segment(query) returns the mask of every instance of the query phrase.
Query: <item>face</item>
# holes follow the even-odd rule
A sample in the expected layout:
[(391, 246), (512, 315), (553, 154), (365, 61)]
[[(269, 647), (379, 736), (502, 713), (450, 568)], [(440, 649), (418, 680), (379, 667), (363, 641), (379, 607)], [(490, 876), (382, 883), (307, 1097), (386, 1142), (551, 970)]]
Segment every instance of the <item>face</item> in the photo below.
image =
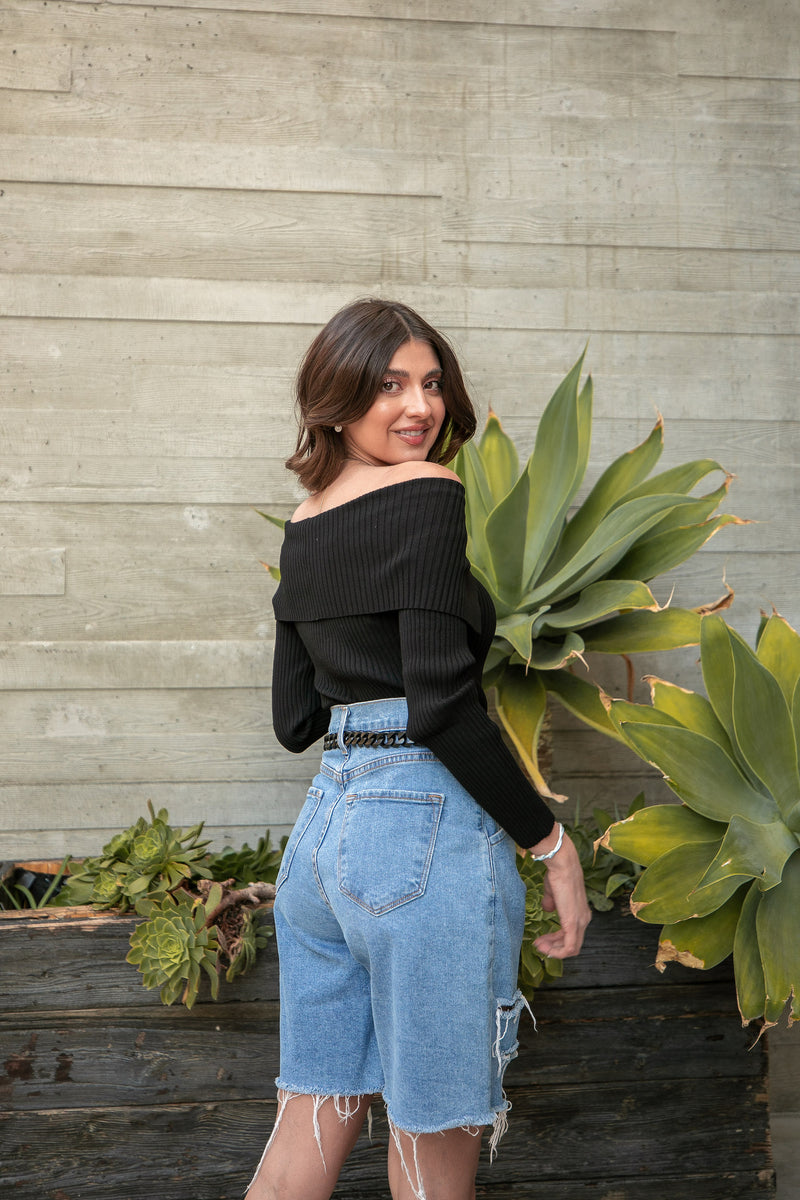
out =
[(437, 437), (445, 416), (441, 379), (442, 371), (437, 357), (430, 344), (410, 339), (398, 348), (391, 360), (373, 404), (364, 416), (344, 427), (342, 436), (349, 457), (376, 466), (396, 465), (404, 462), (425, 460)]

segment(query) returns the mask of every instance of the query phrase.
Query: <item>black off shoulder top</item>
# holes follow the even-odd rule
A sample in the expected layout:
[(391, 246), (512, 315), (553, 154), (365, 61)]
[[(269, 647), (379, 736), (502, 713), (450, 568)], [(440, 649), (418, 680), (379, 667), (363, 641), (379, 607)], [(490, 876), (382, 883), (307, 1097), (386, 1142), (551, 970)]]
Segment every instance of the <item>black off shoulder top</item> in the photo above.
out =
[(482, 666), (494, 634), (495, 616), (490, 596), (470, 573), (466, 552), (464, 490), (456, 480), (425, 476), (382, 488), (296, 523), (287, 522), (281, 556), (281, 581), (273, 600), (277, 624), (273, 674), (273, 722), (277, 738), (289, 751), (302, 752), (328, 730), (330, 706), (405, 695), (409, 710), (408, 733), (412, 740), (430, 748), (475, 800), (522, 846), (534, 845), (552, 831), (554, 816), (510, 754), (488, 713), (481, 683)]

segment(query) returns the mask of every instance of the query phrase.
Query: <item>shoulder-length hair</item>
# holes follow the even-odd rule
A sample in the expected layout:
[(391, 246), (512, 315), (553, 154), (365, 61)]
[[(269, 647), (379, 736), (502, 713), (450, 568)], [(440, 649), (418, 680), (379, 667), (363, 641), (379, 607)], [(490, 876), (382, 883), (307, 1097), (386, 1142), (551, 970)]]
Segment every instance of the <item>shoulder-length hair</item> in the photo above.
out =
[(476, 426), (476, 416), (455, 354), (446, 337), (403, 303), (367, 297), (350, 304), (334, 315), (312, 342), (300, 366), (295, 388), (300, 427), (295, 451), (285, 465), (297, 474), (304, 487), (312, 493), (326, 488), (339, 474), (347, 453), (342, 437), (333, 430), (336, 425), (344, 426), (363, 417), (376, 399), (383, 378), (397, 349), (411, 339), (427, 343), (437, 356), (442, 372), (442, 392), (446, 413), (441, 429), (427, 457), (430, 462), (449, 463), (463, 443), (473, 436)]

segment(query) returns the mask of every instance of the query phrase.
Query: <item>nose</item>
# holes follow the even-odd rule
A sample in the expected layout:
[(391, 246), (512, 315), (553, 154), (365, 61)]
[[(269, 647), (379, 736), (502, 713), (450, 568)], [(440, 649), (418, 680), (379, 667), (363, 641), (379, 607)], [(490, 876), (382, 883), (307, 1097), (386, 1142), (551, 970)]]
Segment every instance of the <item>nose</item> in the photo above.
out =
[(406, 407), (409, 414), (421, 416), (427, 416), (431, 411), (431, 407), (430, 398), (422, 382), (408, 388), (406, 392)]

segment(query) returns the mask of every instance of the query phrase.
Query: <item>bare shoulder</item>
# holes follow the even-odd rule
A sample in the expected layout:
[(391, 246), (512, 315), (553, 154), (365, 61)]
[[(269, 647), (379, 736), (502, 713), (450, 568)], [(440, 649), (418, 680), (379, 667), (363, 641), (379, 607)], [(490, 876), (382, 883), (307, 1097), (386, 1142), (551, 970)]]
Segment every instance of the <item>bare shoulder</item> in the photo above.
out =
[(320, 501), (318, 495), (312, 494), (305, 498), (297, 507), (291, 517), (291, 522), (295, 523), (308, 517), (312, 517), (318, 514), (321, 510)]
[(440, 464), (427, 461), (415, 461), (399, 464), (391, 469), (391, 483), (397, 483), (412, 479), (437, 478), (449, 479), (461, 483), (459, 476), (449, 468)]

